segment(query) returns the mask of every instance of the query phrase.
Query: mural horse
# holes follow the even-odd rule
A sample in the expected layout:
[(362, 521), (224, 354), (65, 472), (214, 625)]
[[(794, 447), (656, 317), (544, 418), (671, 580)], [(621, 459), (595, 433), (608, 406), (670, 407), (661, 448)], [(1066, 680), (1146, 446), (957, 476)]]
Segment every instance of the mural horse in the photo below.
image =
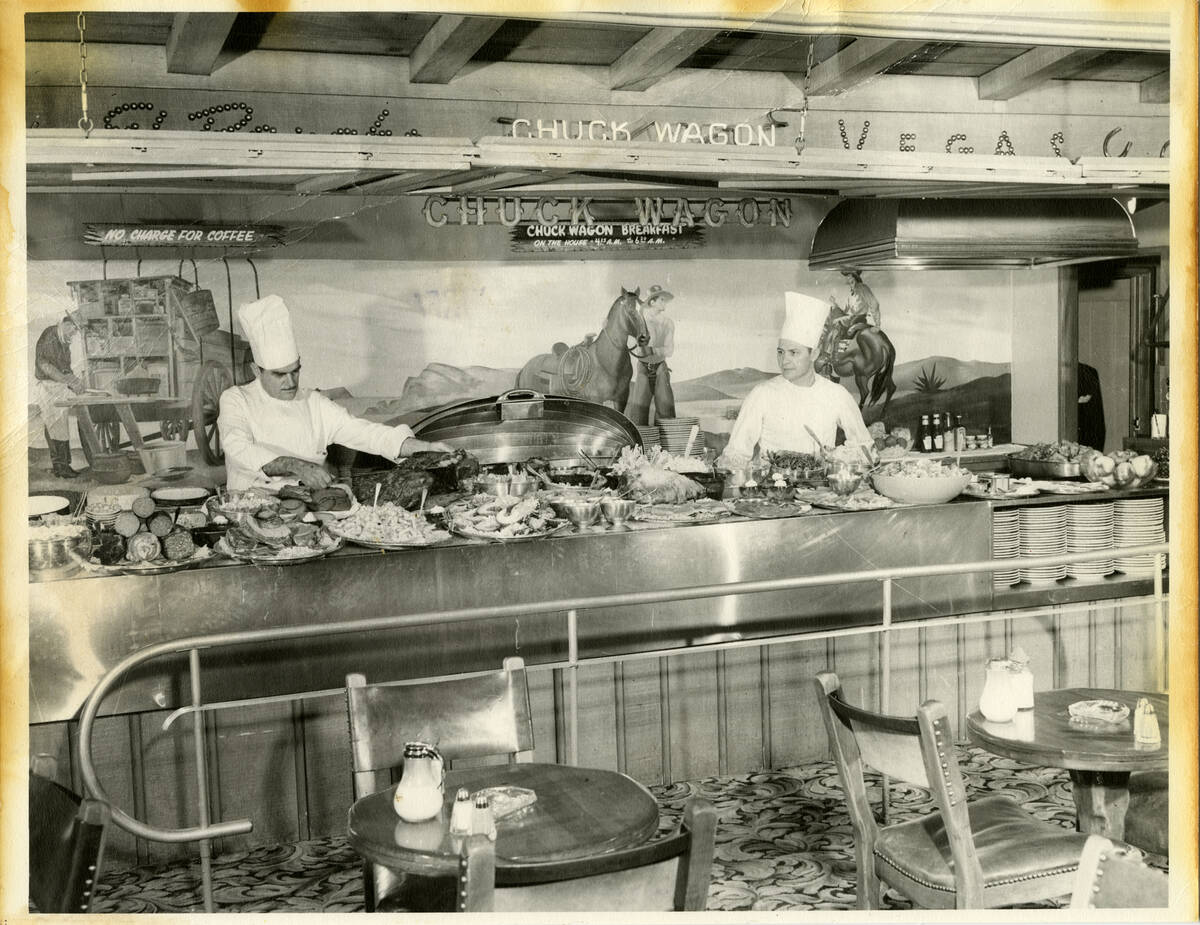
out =
[[(528, 361), (517, 376), (516, 387), (548, 394), (556, 394), (600, 403), (613, 402), (617, 410), (622, 410), (627, 400), (633, 371), (630, 356), (641, 356), (649, 341), (650, 335), (640, 308), (640, 288), (630, 291), (622, 288), (620, 296), (612, 303), (599, 336), (589, 336), (582, 342), (570, 347), (560, 343), (555, 345), (552, 353), (541, 354)], [(628, 346), (629, 336), (636, 337), (636, 347)]]
[(883, 399), (882, 415), (886, 415), (888, 406), (897, 388), (893, 378), (895, 359), (895, 348), (886, 334), (877, 326), (871, 324), (865, 312), (851, 313), (834, 303), (820, 342), (816, 364), (818, 371), (835, 381), (842, 377), (853, 376), (859, 395), (859, 408), (863, 409)]

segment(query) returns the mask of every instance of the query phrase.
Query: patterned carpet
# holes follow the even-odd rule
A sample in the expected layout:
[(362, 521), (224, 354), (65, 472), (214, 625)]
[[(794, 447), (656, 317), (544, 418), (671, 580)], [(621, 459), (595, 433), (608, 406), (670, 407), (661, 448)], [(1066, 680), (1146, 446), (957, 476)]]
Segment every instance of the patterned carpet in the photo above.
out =
[[(711, 801), (720, 813), (708, 907), (711, 911), (780, 911), (853, 909), (856, 897), (852, 833), (836, 769), (831, 762), (822, 761), (795, 768), (690, 781), (651, 787), (661, 806), (660, 831), (667, 832), (677, 825), (684, 804), (694, 793)], [(214, 897), (218, 912), (348, 912), (363, 911), (360, 859), (341, 837), (327, 837), (294, 844), (267, 846), (214, 859)], [(1031, 814), (1071, 829), (1074, 825), (1074, 810), (1065, 770), (1031, 768), (968, 746), (959, 749), (960, 762), (971, 798), (994, 793), (1009, 793)], [(104, 873), (96, 890), (95, 913), (185, 913), (201, 911), (198, 861)], [(932, 804), (925, 790), (892, 782), (891, 793), (892, 819), (899, 822), (929, 812)], [(884, 893), (884, 908), (907, 909), (910, 903), (892, 890)], [(1163, 867), (1163, 859), (1147, 858)]]

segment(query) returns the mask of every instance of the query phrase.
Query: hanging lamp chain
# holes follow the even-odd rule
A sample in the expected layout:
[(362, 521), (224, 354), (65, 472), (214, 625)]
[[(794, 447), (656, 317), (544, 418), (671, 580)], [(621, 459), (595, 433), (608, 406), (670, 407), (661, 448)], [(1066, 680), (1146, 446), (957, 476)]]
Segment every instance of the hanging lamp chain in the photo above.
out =
[(798, 154), (802, 154), (806, 145), (806, 122), (809, 109), (810, 94), (809, 90), (810, 78), (813, 67), (814, 53), (814, 41), (811, 37), (808, 45), (806, 66), (803, 85), (803, 102), (800, 110), (799, 131), (795, 144)]
[(79, 78), (81, 94), (81, 108), (82, 114), (77, 124), (83, 133), (85, 138), (89, 137), (94, 125), (88, 114), (87, 83), (87, 49), (85, 36), (86, 22), (84, 13), (80, 11), (77, 17), (77, 25), (79, 33), (79, 47), (80, 57)]

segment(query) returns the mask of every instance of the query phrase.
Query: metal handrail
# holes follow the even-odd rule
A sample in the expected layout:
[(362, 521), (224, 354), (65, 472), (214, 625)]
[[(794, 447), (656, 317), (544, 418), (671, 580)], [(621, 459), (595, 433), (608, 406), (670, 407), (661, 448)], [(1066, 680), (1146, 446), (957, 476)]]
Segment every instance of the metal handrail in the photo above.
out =
[[(773, 579), (765, 579), (671, 589), (606, 594), (530, 603), (464, 608), (334, 622), (326, 624), (246, 630), (186, 637), (146, 647), (128, 655), (100, 680), (85, 703), (80, 720), (78, 745), (82, 780), (90, 797), (110, 804), (112, 822), (132, 834), (152, 841), (179, 843), (245, 834), (252, 830), (252, 822), (246, 819), (214, 823), (181, 829), (165, 829), (143, 823), (113, 805), (100, 784), (92, 760), (92, 731), (102, 701), (132, 667), (158, 657), (186, 651), (193, 653), (192, 664), (197, 666), (199, 650), (258, 642), (408, 627), (432, 623), (469, 622), (513, 616), (552, 613), (806, 588), (824, 585), (882, 581), (886, 583), (905, 578), (965, 574), (1057, 565), (1127, 556), (1168, 554), (1169, 544), (1158, 543), (1052, 556), (1026, 557), (935, 565), (908, 566)], [(1161, 590), (1161, 569), (1156, 569), (1156, 592)], [(917, 620), (904, 622), (908, 627), (922, 622)]]

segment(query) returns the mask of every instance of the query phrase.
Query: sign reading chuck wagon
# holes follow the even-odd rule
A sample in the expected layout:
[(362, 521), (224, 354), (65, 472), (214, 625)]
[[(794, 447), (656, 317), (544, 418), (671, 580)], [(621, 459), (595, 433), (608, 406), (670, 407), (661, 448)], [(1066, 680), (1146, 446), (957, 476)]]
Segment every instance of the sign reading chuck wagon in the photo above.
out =
[(521, 251), (560, 251), (698, 247), (703, 241), (704, 229), (722, 227), (754, 227), (789, 228), (792, 220), (792, 202), (786, 198), (758, 197), (693, 199), (689, 198), (640, 197), (618, 200), (600, 200), (589, 197), (566, 198), (505, 196), (453, 198), (434, 196), (426, 198), (423, 213), (429, 227), (500, 225), (512, 229), (512, 248)]

